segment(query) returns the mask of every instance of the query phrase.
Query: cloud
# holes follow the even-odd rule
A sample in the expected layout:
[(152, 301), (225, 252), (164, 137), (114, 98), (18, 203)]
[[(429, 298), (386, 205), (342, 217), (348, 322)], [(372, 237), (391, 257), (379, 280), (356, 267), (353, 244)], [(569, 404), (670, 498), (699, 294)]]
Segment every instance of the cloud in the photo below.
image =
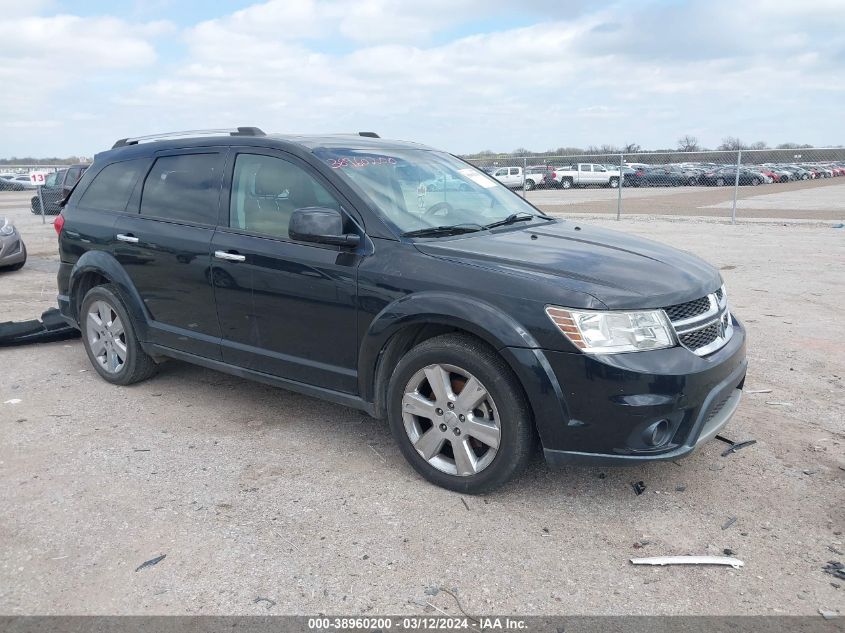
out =
[[(481, 149), (546, 148), (634, 141), (649, 147), (670, 146), (681, 133), (696, 133), (705, 144), (716, 145), (727, 134), (776, 142), (794, 139), (822, 144), (843, 143), (842, 128), (828, 123), (839, 118), (845, 82), (840, 58), (845, 46), (845, 18), (832, 0), (818, 0), (812, 4), (716, 0), (677, 2), (641, 0), (633, 11), (630, 4), (601, 4), (590, 10), (540, 0), (526, 8), (497, 0), (405, 2), (382, 0), (271, 0), (177, 31), (168, 23), (135, 23), (116, 17), (13, 17), (0, 33), (0, 67), (47, 67), (63, 86), (78, 86), (79, 108), (98, 118), (78, 120), (73, 133), (78, 152), (91, 152), (121, 136), (164, 130), (255, 124), (273, 131), (301, 132), (369, 129), (462, 152)], [(34, 108), (57, 104), (56, 93), (36, 82), (23, 82), (22, 94)], [(56, 60), (80, 58), (81, 71), (65, 74)], [(62, 35), (41, 48), (36, 45), (49, 33)], [(21, 98), (13, 95), (11, 104), (0, 105), (7, 116)], [(18, 110), (10, 119), (30, 120)]]

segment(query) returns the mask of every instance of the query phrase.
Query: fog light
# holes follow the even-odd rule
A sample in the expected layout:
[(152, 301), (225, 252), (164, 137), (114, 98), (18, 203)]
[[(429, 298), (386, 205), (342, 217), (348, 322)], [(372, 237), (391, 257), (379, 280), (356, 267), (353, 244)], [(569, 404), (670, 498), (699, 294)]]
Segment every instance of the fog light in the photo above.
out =
[(642, 433), (642, 437), (645, 444), (651, 447), (657, 447), (661, 446), (669, 441), (671, 428), (668, 419), (663, 419), (653, 423), (644, 429)]

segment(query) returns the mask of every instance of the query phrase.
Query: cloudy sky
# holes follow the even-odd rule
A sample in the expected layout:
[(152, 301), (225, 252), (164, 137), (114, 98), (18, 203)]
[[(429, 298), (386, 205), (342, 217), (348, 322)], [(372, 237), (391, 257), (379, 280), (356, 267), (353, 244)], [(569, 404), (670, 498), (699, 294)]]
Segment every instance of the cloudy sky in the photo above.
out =
[(845, 15), (842, 0), (645, 0), (614, 2), (460, 0), (168, 0), (106, 1), (78, 0), (0, 0), (0, 156), (92, 155), (120, 137), (171, 130), (252, 125), (276, 132), (377, 131), (383, 136), (419, 141), (455, 152), (638, 143), (647, 148), (674, 147), (679, 136), (690, 133), (712, 148), (728, 135), (751, 141), (845, 144)]

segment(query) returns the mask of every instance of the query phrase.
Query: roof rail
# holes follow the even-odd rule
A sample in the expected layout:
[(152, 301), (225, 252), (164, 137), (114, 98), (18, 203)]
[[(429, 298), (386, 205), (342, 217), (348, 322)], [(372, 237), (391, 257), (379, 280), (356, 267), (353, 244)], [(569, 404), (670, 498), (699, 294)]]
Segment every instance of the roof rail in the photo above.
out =
[(113, 144), (112, 149), (137, 144), (143, 141), (149, 141), (169, 138), (207, 136), (214, 136), (223, 134), (227, 134), (231, 136), (265, 136), (265, 134), (259, 127), (237, 127), (237, 128), (194, 130), (170, 132), (136, 137), (129, 137), (120, 139)]
[(379, 138), (381, 137), (377, 134), (378, 133), (365, 131), (363, 132), (358, 132), (358, 135), (362, 137)]

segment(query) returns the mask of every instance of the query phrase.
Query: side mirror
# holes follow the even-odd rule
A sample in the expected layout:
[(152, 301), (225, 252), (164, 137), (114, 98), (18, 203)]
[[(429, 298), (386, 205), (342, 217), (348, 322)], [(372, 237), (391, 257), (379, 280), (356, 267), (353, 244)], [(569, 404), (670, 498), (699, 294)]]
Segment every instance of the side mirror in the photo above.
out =
[(291, 239), (306, 242), (326, 244), (347, 247), (356, 247), (360, 242), (360, 236), (353, 233), (343, 233), (343, 218), (341, 213), (335, 209), (319, 207), (307, 207), (294, 210), (290, 219), (288, 232)]

